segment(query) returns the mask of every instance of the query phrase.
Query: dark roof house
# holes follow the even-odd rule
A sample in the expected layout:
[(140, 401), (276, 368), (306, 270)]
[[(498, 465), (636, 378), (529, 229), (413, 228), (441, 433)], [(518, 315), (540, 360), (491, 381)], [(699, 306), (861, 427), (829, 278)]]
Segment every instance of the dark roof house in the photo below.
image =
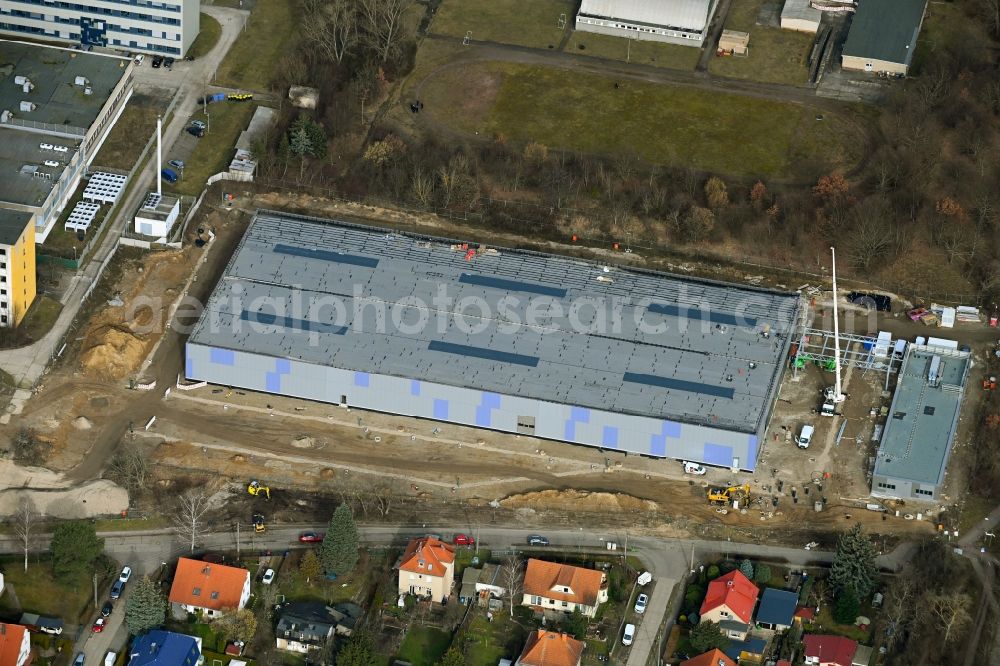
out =
[(756, 623), (768, 629), (781, 630), (789, 628), (792, 624), (798, 601), (798, 595), (793, 592), (771, 588), (766, 588), (763, 593), (756, 614)]
[(158, 630), (153, 630), (143, 635), (138, 637), (133, 641), (128, 662), (130, 666), (196, 666), (201, 658), (201, 643), (199, 638), (173, 632)]
[(928, 0), (865, 0), (859, 3), (843, 51), (843, 67), (847, 69), (869, 71), (883, 71), (905, 75), (912, 61)]

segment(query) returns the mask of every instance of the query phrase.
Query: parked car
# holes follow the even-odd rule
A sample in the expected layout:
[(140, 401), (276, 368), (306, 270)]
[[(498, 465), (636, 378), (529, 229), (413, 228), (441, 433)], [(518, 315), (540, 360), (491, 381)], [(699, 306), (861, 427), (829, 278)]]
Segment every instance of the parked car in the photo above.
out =
[(626, 625), (623, 634), (622, 640), (622, 644), (629, 647), (632, 643), (635, 635), (636, 627), (635, 625), (630, 623)]
[(162, 179), (170, 183), (176, 183), (178, 179), (178, 174), (171, 169), (165, 167), (161, 172)]
[(186, 55), (184, 58), (185, 61), (193, 61), (195, 60), (195, 56), (191, 55)]
[(111, 601), (107, 601), (103, 606), (101, 610), (101, 616), (106, 618), (110, 616), (113, 611), (113, 605)]
[(465, 534), (456, 534), (453, 539), (453, 544), (457, 546), (471, 546), (476, 544), (475, 540), (472, 536)]
[(206, 123), (203, 121), (198, 120), (194, 120), (189, 124), (193, 127), (199, 128), (202, 129), (206, 129), (207, 127)]
[(133, 58), (134, 64), (138, 66), (142, 64), (144, 60), (144, 55), (142, 54), (138, 54)]
[(645, 612), (648, 601), (648, 595), (644, 594), (640, 594), (638, 597), (634, 607), (635, 612), (639, 614), (643, 614)]
[(107, 620), (103, 617), (97, 618), (92, 627), (92, 631), (95, 633), (100, 633), (104, 630)]
[(152, 60), (152, 67), (154, 68), (158, 68), (162, 66), (163, 60), (162, 56), (154, 56)]
[(183, 170), (185, 167), (185, 161), (173, 159), (168, 161), (169, 165), (178, 169)]
[(166, 57), (164, 60), (163, 64), (166, 68), (170, 69), (175, 62), (175, 59), (172, 57)]
[(79, 652), (74, 659), (73, 666), (83, 666), (85, 662), (85, 655), (83, 652)]
[(800, 433), (795, 439), (796, 443), (799, 448), (805, 449), (809, 447), (814, 433), (814, 426), (807, 424), (802, 426)]
[(110, 651), (106, 654), (104, 662), (104, 666), (114, 666), (117, 658), (117, 653)]
[(125, 583), (118, 579), (113, 585), (110, 592), (110, 597), (112, 600), (116, 600), (120, 597), (122, 592), (124, 588)]
[(324, 540), (324, 535), (314, 532), (303, 532), (298, 538), (299, 541), (303, 543), (320, 543)]
[(537, 546), (546, 546), (551, 545), (549, 541), (546, 537), (538, 535), (530, 535), (527, 539), (528, 545)]
[(130, 578), (132, 571), (129, 566), (124, 566), (120, 574), (119, 579), (122, 583), (127, 583)]
[(691, 462), (685, 461), (683, 464), (685, 474), (700, 475), (704, 475), (707, 471), (705, 467), (699, 464)]
[(185, 128), (188, 133), (198, 138), (204, 137), (205, 131), (203, 128), (192, 126)]
[(268, 568), (264, 573), (261, 582), (266, 585), (270, 585), (274, 580), (276, 573), (272, 568)]

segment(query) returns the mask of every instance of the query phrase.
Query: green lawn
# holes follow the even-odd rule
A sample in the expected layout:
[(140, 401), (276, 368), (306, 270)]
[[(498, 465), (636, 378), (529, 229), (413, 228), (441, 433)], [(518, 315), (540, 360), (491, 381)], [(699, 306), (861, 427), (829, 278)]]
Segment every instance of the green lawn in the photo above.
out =
[[(248, 125), (255, 108), (254, 103), (224, 101), (208, 105), (210, 117), (210, 131), (198, 140), (195, 150), (187, 160), (182, 179), (173, 184), (164, 183), (164, 188), (173, 193), (196, 196), (202, 191), (209, 176), (226, 170), (235, 153), (235, 144), (240, 134)], [(192, 114), (191, 120), (207, 120), (201, 109)]]
[(365, 582), (367, 560), (363, 556), (356, 571), (350, 575), (342, 576), (335, 581), (329, 581), (324, 578), (307, 583), (304, 577), (299, 574), (297, 567), (298, 559), (294, 559), (293, 566), (284, 568), (278, 578), (276, 583), (281, 594), (285, 595), (287, 601), (319, 601), (329, 604), (334, 604), (351, 601)]
[(764, 0), (742, 0), (733, 3), (726, 21), (725, 29), (750, 32), (749, 56), (712, 57), (709, 63), (709, 72), (719, 76), (763, 82), (793, 85), (804, 85), (808, 79), (808, 60), (815, 36), (811, 34), (756, 25), (756, 18)]
[(501, 658), (516, 659), (527, 636), (527, 630), (512, 620), (506, 612), (495, 613), (493, 622), (488, 622), (481, 611), (473, 611), (478, 614), (472, 619), (463, 635), (463, 645), (467, 666), (495, 666)]
[[(0, 560), (4, 574), (6, 586), (13, 588), (21, 605), (21, 610), (61, 618), (68, 624), (86, 623), (96, 611), (93, 607), (93, 572), (85, 572), (77, 578), (64, 584), (57, 582), (52, 572), (50, 560), (33, 556), (29, 559), (29, 567), (26, 573), (23, 568), (23, 559), (16, 557), (5, 557)], [(0, 608), (9, 611), (14, 611), (12, 592), (5, 591), (0, 599)], [(106, 579), (98, 578), (99, 593), (106, 593)]]
[(125, 109), (105, 140), (93, 163), (97, 167), (106, 167), (125, 170), (131, 170), (146, 143), (155, 131), (157, 115), (163, 113), (167, 105), (167, 101), (150, 95), (135, 93), (130, 99)]
[(148, 519), (136, 518), (121, 518), (99, 519), (95, 521), (95, 529), (99, 532), (124, 531), (133, 531), (152, 530), (170, 526), (171, 522), (169, 518), (162, 516), (154, 516)]
[(633, 40), (607, 35), (576, 31), (572, 36), (564, 49), (566, 53), (621, 61), (666, 68), (690, 71), (695, 69), (701, 53), (700, 49), (682, 45)]
[(831, 168), (851, 166), (862, 141), (843, 121), (827, 113), (822, 122), (815, 120), (816, 112), (804, 106), (711, 91), (630, 81), (615, 89), (612, 78), (554, 68), (507, 63), (489, 62), (441, 69), (423, 83), (422, 98), (432, 119), (464, 132), (490, 136), (500, 133), (518, 142), (536, 141), (554, 148), (598, 154), (629, 153), (654, 163), (685, 164), (697, 169), (741, 176), (795, 176), (798, 159), (826, 160)]
[[(573, 22), (575, 3), (567, 0), (494, 0), (444, 0), (430, 25), (429, 32), (462, 37), (470, 30), (472, 40), (491, 41), (540, 48), (556, 47)], [(560, 14), (566, 14), (566, 24), (562, 29), (558, 25)]]
[[(843, 625), (836, 622), (832, 616), (832, 605), (826, 604), (821, 606), (820, 611), (813, 623), (814, 631), (818, 632), (817, 627), (822, 627), (822, 633), (828, 633), (846, 637), (857, 641), (861, 643), (865, 643), (870, 639), (871, 634), (870, 630), (862, 629), (854, 625)], [(860, 614), (873, 618), (871, 609), (862, 608)]]
[(297, 35), (299, 15), (299, 3), (295, 0), (270, 0), (257, 4), (250, 16), (245, 29), (235, 41), (217, 71), (216, 79), (220, 84), (242, 89), (264, 91), (269, 89), (283, 56), (292, 52)]
[(434, 666), (448, 648), (451, 642), (451, 636), (446, 632), (433, 628), (418, 626), (412, 626), (408, 631), (404, 640), (396, 656), (400, 660), (409, 662), (414, 666)]
[(203, 57), (211, 51), (218, 42), (222, 31), (221, 26), (216, 19), (205, 13), (200, 13), (200, 31), (196, 39), (189, 49), (187, 55), (197, 58)]
[(39, 340), (51, 330), (61, 312), (62, 304), (56, 300), (46, 295), (38, 295), (19, 326), (21, 333), (31, 342)]

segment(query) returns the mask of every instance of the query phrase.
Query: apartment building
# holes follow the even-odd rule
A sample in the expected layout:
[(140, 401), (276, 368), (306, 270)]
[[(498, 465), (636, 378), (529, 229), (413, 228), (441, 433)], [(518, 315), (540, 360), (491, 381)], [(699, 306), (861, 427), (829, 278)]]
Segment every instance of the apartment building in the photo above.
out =
[(35, 299), (36, 291), (35, 246), (33, 216), (32, 214), (0, 209), (0, 327), (16, 327), (21, 321)]

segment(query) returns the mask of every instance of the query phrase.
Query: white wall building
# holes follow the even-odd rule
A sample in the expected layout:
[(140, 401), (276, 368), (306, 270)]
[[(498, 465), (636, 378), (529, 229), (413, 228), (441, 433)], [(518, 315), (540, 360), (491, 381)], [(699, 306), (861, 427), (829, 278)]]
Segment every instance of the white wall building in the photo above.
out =
[(583, 0), (575, 22), (576, 30), (617, 36), (640, 40), (657, 41), (699, 47), (703, 46), (718, 0)]
[(134, 220), (134, 231), (137, 233), (158, 238), (163, 238), (168, 236), (179, 216), (180, 208), (180, 203), (177, 197), (166, 195), (160, 195), (153, 192), (148, 194), (146, 200), (136, 213)]
[(39, 39), (63, 41), (68, 43), (99, 46), (137, 52), (145, 52), (173, 56), (182, 56), (192, 44), (199, 31), (199, 0), (83, 0), (54, 2), (50, 0), (0, 0), (0, 32)]

